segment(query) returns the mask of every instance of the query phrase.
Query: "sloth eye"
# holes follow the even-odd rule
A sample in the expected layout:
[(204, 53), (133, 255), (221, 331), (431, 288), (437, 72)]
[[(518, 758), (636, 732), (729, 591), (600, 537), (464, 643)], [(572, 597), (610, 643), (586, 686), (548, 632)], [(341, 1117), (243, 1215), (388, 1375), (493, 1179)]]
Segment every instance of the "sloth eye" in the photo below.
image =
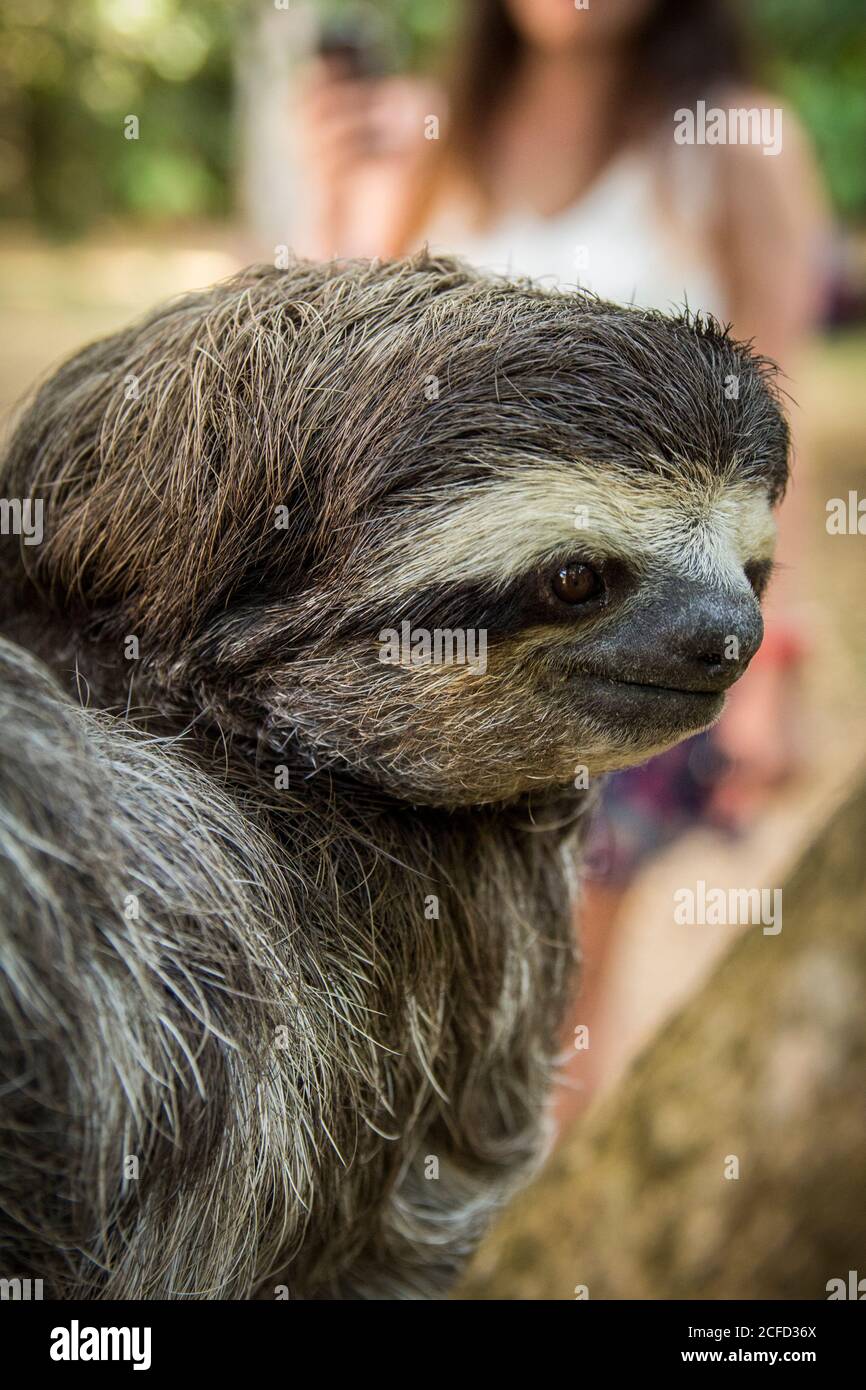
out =
[(602, 581), (597, 572), (590, 566), (579, 562), (571, 562), (561, 567), (552, 578), (552, 590), (562, 602), (572, 605), (582, 604), (597, 596), (602, 590)]

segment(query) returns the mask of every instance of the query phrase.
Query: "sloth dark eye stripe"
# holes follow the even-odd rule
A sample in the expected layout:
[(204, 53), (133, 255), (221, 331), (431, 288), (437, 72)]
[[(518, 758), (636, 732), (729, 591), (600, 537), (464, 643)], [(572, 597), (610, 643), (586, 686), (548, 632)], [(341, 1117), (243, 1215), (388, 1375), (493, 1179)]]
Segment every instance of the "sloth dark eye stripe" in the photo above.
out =
[[(572, 557), (565, 556), (562, 561), (550, 560), (527, 572), (517, 575), (506, 585), (460, 583), (431, 585), (411, 592), (392, 602), (383, 601), (371, 610), (357, 610), (347, 615), (337, 628), (341, 636), (360, 636), (408, 621), (415, 627), (434, 628), (484, 629), (492, 637), (509, 637), (534, 624), (575, 624), (582, 614), (552, 600), (551, 581), (562, 566), (569, 563)], [(622, 588), (625, 566), (614, 564), (606, 568), (616, 576), (618, 588)], [(595, 611), (597, 606), (594, 602), (586, 605), (586, 610)]]
[(531, 606), (527, 598), (528, 581), (521, 574), (505, 586), (480, 583), (444, 583), (427, 586), (400, 596), (392, 601), (382, 600), (372, 609), (367, 608), (351, 611), (340, 623), (337, 630), (340, 636), (358, 636), (377, 633), (381, 628), (396, 627), (406, 620), (416, 627), (468, 628), (485, 629), (492, 635), (508, 635), (518, 631), (528, 622)]

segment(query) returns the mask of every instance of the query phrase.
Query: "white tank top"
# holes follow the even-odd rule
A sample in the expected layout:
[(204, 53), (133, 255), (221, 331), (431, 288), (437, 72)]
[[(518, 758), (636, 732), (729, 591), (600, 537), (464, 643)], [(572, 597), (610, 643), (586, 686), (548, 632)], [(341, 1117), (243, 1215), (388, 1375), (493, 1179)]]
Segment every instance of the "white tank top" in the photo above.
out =
[[(726, 307), (719, 279), (705, 248), (705, 236), (677, 236), (658, 206), (655, 168), (649, 156), (630, 150), (612, 161), (582, 198), (562, 212), (547, 218), (532, 212), (511, 212), (483, 232), (473, 232), (459, 210), (445, 208), (428, 229), (427, 240), (432, 250), (458, 252), (480, 268), (510, 275), (525, 275), (560, 288), (584, 287), (614, 302), (667, 310), (684, 307), (708, 311), (724, 320)], [(703, 221), (712, 192), (699, 175), (698, 160), (678, 160), (672, 202), (678, 221), (687, 229), (703, 211)]]

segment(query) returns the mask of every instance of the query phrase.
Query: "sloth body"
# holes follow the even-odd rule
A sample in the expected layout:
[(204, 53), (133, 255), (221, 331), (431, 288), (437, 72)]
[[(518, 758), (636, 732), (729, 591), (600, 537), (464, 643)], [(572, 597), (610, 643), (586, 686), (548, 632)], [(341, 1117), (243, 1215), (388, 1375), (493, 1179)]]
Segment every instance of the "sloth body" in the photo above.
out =
[[(764, 366), (715, 327), (480, 277), (457, 261), (419, 257), (401, 263), (254, 269), (79, 354), (42, 388), (11, 441), (0, 479), (6, 497), (46, 497), (45, 543), (4, 545), (4, 640), (0, 646), (0, 877), (8, 905), (4, 918), (4, 1265), (42, 1277), (58, 1297), (251, 1297), (285, 1283), (293, 1297), (426, 1297), (446, 1292), (495, 1211), (539, 1160), (551, 1064), (573, 977), (573, 869), (591, 796), (574, 790), (710, 724), (761, 640), (759, 594), (770, 568), (775, 504), (787, 478), (787, 434)], [(412, 629), (485, 632), (486, 667), (381, 660), (381, 632)]]
[[(235, 800), (244, 776), (210, 776), (172, 746), (143, 740), (121, 723), (77, 708), (19, 648), (0, 642), (2, 787), (12, 826), (4, 837), (8, 956), (20, 963), (12, 981), (28, 1012), (9, 1011), (18, 1037), (3, 1040), (8, 1076), (39, 1078), (16, 1096), (13, 1115), (40, 1110), (39, 1130), (3, 1147), (15, 1153), (13, 1215), (3, 1267), (39, 1270), (56, 1296), (245, 1297), (286, 1284), (293, 1297), (408, 1297), (444, 1292), (494, 1210), (536, 1157), (546, 1074), (572, 966), (571, 926), (556, 833), (531, 837), (520, 814), (415, 812), (351, 803), (348, 815), (315, 785), (280, 795), (281, 812), (244, 814)], [(55, 1176), (33, 1183), (35, 1159)], [(424, 915), (431, 893), (438, 899), (438, 921)], [(129, 1157), (138, 1158), (133, 1181), (123, 1174)], [(49, 1065), (53, 1053), (64, 1060), (59, 1078)]]

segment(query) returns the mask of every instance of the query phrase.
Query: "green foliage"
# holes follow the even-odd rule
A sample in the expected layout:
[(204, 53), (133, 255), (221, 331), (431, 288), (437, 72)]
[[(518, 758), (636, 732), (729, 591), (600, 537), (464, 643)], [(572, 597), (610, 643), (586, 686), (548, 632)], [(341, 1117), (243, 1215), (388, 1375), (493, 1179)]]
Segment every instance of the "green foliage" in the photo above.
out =
[(843, 217), (862, 219), (866, 213), (866, 13), (862, 0), (761, 0), (748, 8), (768, 88), (779, 93), (797, 113), (813, 141), (834, 206)]
[[(0, 141), (0, 210), (5, 215), (31, 216), (60, 234), (79, 232), (101, 217), (129, 213), (154, 219), (190, 215), (218, 215), (228, 211), (232, 99), (232, 54), (236, 25), (243, 9), (233, 0), (27, 0), (5, 0), (0, 25), (0, 66), (4, 76), (3, 137)], [(127, 139), (125, 122), (128, 115), (138, 116), (140, 139)]]
[[(0, 103), (0, 216), (30, 217), (59, 234), (74, 234), (105, 218), (129, 215), (144, 219), (223, 216), (231, 210), (233, 178), (233, 67), (254, 8), (275, 0), (5, 0), (0, 16), (0, 82), (5, 94)], [(743, 9), (756, 36), (760, 69), (768, 86), (796, 109), (815, 143), (836, 209), (847, 218), (862, 218), (866, 210), (866, 38), (862, 0), (755, 0)], [(384, 37), (403, 65), (423, 67), (446, 35), (456, 7), (472, 0), (378, 0)], [(358, 0), (314, 0), (322, 15), (348, 15)], [(124, 120), (132, 113), (140, 120), (140, 139), (125, 139)]]

